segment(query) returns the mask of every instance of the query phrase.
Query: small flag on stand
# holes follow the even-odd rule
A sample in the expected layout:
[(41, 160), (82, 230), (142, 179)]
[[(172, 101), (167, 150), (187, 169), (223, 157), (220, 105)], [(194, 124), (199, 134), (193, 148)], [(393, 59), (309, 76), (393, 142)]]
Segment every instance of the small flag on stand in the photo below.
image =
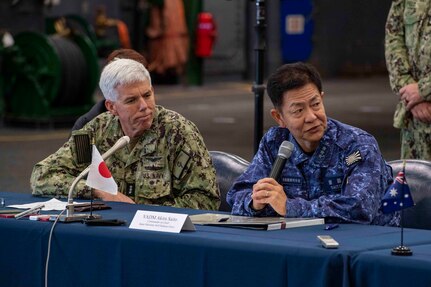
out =
[(414, 205), (414, 203), (410, 191), (409, 187), (406, 181), (404, 172), (400, 171), (392, 184), (388, 188), (382, 200), (382, 213), (389, 213), (397, 211)]
[(89, 173), (86, 181), (86, 185), (93, 188), (107, 192), (111, 194), (116, 195), (117, 193), (118, 187), (103, 159), (95, 145), (93, 145), (92, 154), (92, 164), (91, 162)]
[(388, 188), (382, 200), (381, 208), (383, 213), (389, 213), (401, 210), (401, 221), (400, 225), (401, 229), (401, 242), (400, 246), (393, 248), (391, 252), (392, 255), (403, 256), (411, 256), (412, 252), (409, 247), (404, 246), (404, 230), (403, 226), (404, 216), (403, 210), (414, 205), (413, 199), (411, 195), (410, 189), (406, 181), (405, 172), (405, 168), (406, 162), (404, 159), (403, 166), (403, 170), (399, 172), (394, 181)]

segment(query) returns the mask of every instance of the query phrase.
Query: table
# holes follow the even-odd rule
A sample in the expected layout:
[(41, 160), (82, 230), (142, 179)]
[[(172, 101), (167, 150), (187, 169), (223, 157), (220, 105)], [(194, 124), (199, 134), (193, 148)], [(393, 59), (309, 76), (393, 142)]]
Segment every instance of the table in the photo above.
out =
[(351, 266), (352, 278), (354, 278), (352, 285), (357, 286), (427, 286), (431, 286), (431, 244), (410, 247), (413, 251), (413, 256), (406, 257), (390, 256), (390, 250), (380, 250), (363, 252), (353, 257)]
[[(384, 265), (387, 271), (404, 260), (390, 256), (390, 249), (400, 244), (399, 228), (345, 224), (334, 230), (325, 231), (322, 226), (315, 226), (269, 231), (206, 226), (196, 226), (196, 231), (176, 234), (130, 229), (126, 226), (89, 226), (79, 223), (57, 223), (53, 233), (47, 286), (326, 286), (360, 286), (364, 282), (376, 284), (381, 282), (372, 278), (362, 279), (369, 273), (368, 260), (373, 255), (371, 262), (377, 266)], [(44, 286), (45, 263), (51, 222), (43, 222), (0, 218), (0, 278), (1, 286)], [(130, 223), (137, 210), (147, 210), (193, 214), (206, 211), (156, 206), (136, 205), (110, 202), (111, 210), (97, 211), (104, 219), (113, 218), (122, 219)], [(405, 243), (415, 252), (416, 248), (424, 249), (431, 244), (431, 231), (423, 230), (405, 229)], [(6, 198), (6, 204), (16, 204), (47, 200), (26, 194), (0, 192), (0, 197)], [(340, 243), (340, 249), (330, 250), (322, 248), (315, 236), (328, 233)], [(431, 273), (429, 265), (415, 273)], [(431, 263), (431, 257), (424, 256), (424, 260)]]

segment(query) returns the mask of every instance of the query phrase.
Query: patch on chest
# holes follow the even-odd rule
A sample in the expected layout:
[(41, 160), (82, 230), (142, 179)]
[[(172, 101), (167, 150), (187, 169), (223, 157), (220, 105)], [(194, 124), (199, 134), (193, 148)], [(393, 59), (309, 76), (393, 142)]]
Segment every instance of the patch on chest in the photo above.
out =
[(337, 176), (327, 177), (325, 177), (323, 181), (324, 186), (324, 190), (329, 193), (340, 192), (342, 187), (343, 176), (341, 175)]
[(301, 186), (303, 183), (303, 179), (300, 177), (283, 177), (282, 176), (281, 181), (283, 185), (294, 186)]
[(346, 161), (347, 166), (349, 166), (361, 160), (362, 160), (361, 154), (360, 153), (358, 149), (357, 151), (356, 151), (345, 158), (345, 163)]

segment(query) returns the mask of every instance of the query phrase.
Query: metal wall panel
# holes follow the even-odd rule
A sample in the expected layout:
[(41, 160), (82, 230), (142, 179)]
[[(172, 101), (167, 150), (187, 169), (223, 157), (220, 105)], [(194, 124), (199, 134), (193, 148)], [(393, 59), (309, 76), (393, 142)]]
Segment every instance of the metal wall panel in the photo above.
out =
[(213, 56), (204, 60), (204, 75), (225, 74), (240, 74), (244, 72), (246, 68), (246, 57), (245, 52), (247, 33), (245, 18), (247, 0), (235, 0), (231, 1), (223, 0), (204, 0), (204, 10), (212, 13), (217, 24), (218, 36), (215, 43)]

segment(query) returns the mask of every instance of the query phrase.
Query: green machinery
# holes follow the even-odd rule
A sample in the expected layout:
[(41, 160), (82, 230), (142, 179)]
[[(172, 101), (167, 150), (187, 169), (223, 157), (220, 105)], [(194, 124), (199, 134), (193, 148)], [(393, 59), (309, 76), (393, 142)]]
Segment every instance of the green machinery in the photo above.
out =
[(66, 37), (55, 34), (47, 35), (35, 32), (23, 32), (14, 36), (14, 45), (9, 47), (2, 47), (0, 51), (1, 65), (1, 77), (0, 82), (3, 86), (0, 97), (3, 93), (3, 117), (6, 123), (13, 122), (52, 123), (66, 121), (71, 121), (88, 110), (93, 104), (93, 95), (98, 82), (100, 71), (96, 48), (89, 38), (85, 35), (71, 32)]

